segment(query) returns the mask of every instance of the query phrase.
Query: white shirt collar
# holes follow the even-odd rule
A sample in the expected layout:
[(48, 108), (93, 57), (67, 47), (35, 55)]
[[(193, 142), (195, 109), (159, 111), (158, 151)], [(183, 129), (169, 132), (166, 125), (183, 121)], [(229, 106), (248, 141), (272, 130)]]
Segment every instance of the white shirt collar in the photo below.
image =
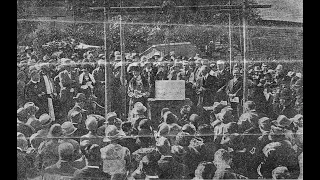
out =
[(89, 166), (89, 165), (86, 167), (99, 169), (99, 167), (97, 166)]

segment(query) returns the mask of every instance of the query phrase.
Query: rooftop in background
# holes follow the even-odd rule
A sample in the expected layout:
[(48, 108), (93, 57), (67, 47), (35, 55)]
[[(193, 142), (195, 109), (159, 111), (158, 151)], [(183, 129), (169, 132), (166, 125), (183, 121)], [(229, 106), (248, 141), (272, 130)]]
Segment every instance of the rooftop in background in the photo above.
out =
[(292, 22), (303, 23), (303, 0), (257, 0), (257, 3), (261, 5), (266, 5), (268, 4), (273, 6), (271, 8), (263, 9), (259, 9), (260, 11), (261, 18), (264, 20), (270, 20), (283, 21)]

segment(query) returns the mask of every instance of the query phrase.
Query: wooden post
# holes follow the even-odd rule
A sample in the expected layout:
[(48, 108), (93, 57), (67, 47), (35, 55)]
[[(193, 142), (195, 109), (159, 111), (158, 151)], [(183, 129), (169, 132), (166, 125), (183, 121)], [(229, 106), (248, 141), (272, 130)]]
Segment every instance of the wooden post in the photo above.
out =
[[(111, 96), (110, 85), (110, 73), (112, 73), (111, 70), (110, 65), (111, 61), (109, 57), (109, 49), (107, 46), (107, 32), (108, 28), (107, 25), (107, 21), (109, 18), (109, 7), (107, 10), (106, 5), (106, 0), (104, 0), (104, 39), (105, 57), (105, 115), (106, 117), (107, 113), (111, 111), (111, 101), (110, 94)], [(109, 0), (108, 1), (108, 6), (110, 6)]]
[(247, 52), (246, 54), (247, 48), (247, 36), (246, 32), (247, 16), (246, 18), (247, 13), (248, 1), (246, 0), (244, 0), (243, 9), (242, 8), (243, 14), (242, 13), (243, 30), (243, 64), (244, 62), (243, 67), (243, 103), (247, 101), (248, 96), (247, 81)]

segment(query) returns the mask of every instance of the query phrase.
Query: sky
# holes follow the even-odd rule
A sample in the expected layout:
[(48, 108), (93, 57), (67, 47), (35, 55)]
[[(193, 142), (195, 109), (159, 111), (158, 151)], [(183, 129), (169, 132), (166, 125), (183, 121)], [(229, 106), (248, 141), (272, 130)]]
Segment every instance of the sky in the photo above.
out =
[(264, 9), (260, 9), (260, 14), (262, 18), (262, 19), (269, 20), (280, 20), (284, 21), (303, 22), (303, 0), (255, 0), (260, 4), (265, 4), (272, 5), (272, 7), (270, 8)]

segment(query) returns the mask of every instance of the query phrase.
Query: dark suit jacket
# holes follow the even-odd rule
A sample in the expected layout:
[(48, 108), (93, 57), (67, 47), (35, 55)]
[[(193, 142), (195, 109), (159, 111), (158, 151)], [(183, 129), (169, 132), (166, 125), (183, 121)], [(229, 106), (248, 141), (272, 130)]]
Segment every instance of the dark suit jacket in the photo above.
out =
[(60, 159), (57, 163), (46, 168), (45, 169), (45, 173), (48, 174), (55, 174), (65, 176), (73, 176), (74, 172), (79, 169), (76, 169), (74, 166), (73, 168), (69, 162), (61, 161)]
[[(196, 91), (202, 87), (206, 89), (199, 94), (199, 98), (204, 98), (202, 104), (204, 106), (211, 106), (213, 103), (214, 98), (216, 90), (216, 85), (217, 79), (216, 77), (209, 74), (205, 80), (204, 77), (199, 78), (196, 83)], [(202, 100), (199, 99), (198, 104), (200, 100), (201, 102)]]
[(229, 94), (236, 94), (236, 97), (239, 97), (239, 100), (241, 100), (243, 96), (243, 83), (242, 78), (239, 78), (236, 83), (234, 80), (235, 79), (231, 79), (227, 84), (226, 89), (226, 93)]
[(103, 172), (103, 170), (99, 168), (90, 167), (86, 167), (80, 170), (75, 171), (73, 179), (75, 180), (79, 180), (87, 178), (90, 178), (91, 180), (95, 180), (95, 177), (98, 180), (105, 180), (110, 179), (111, 176), (107, 173)]

